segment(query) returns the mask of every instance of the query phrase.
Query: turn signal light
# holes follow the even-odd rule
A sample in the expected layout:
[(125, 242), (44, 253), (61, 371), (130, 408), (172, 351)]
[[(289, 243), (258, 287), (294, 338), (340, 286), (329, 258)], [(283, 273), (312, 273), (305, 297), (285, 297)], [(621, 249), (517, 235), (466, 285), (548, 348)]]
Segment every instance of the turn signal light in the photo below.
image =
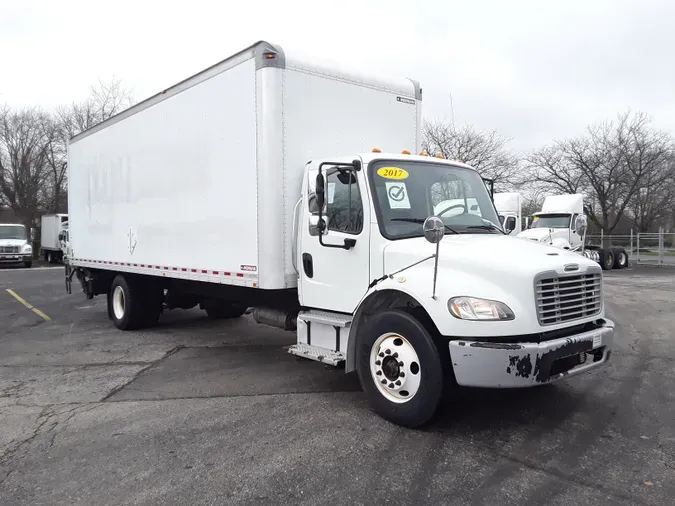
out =
[(373, 148), (372, 151), (374, 153), (381, 153), (381, 150), (378, 148)]
[(440, 153), (436, 153), (435, 157), (437, 158), (444, 159), (446, 158)]
[(421, 156), (429, 156), (427, 152), (423, 151), (418, 154)]
[(403, 154), (410, 155), (411, 153), (411, 152), (407, 150), (403, 150), (402, 153)]

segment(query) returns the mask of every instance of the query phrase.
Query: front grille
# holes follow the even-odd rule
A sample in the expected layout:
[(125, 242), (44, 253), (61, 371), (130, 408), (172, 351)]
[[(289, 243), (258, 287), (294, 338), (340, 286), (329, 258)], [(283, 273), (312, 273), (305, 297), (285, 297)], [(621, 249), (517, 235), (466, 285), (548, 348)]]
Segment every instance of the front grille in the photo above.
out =
[(535, 284), (535, 298), (539, 323), (543, 326), (568, 322), (596, 315), (602, 310), (602, 276), (599, 271), (585, 274), (569, 276), (547, 276), (539, 278)]
[(20, 246), (0, 246), (0, 253), (6, 253), (10, 254), (15, 253), (13, 254), (19, 253), (20, 248), (18, 247)]

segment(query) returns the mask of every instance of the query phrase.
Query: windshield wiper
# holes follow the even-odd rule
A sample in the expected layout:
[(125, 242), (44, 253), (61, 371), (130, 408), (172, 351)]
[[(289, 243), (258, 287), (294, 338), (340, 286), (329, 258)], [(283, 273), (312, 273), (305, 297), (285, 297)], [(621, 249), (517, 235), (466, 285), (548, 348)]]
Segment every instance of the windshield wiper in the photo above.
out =
[(499, 231), (503, 234), (505, 233), (504, 232), (494, 224), (485, 224), (483, 225), (478, 225), (468, 226), (465, 228), (470, 229), (493, 230)]
[[(398, 221), (422, 224), (426, 221), (426, 219), (414, 218), (392, 218), (391, 221)], [(458, 234), (460, 233), (450, 227), (448, 225), (444, 224), (446, 230), (454, 234)]]

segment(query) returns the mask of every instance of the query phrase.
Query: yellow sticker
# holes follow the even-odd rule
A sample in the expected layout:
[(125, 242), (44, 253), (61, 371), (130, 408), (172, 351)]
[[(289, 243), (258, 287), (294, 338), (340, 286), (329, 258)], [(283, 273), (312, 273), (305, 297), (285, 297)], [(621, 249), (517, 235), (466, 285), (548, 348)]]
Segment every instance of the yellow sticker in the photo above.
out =
[(409, 174), (406, 170), (400, 168), (394, 167), (383, 167), (377, 170), (377, 174), (382, 177), (388, 179), (393, 179), (398, 180), (407, 179)]

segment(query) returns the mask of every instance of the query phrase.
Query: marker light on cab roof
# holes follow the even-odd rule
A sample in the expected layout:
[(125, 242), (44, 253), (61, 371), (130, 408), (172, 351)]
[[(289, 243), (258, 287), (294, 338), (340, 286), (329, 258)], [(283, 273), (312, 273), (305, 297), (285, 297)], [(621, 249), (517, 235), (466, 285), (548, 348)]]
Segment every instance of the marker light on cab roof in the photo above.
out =
[(381, 150), (378, 148), (373, 148), (372, 151), (374, 153), (381, 153)]
[(442, 155), (442, 153), (438, 152), (440, 153), (436, 153), (435, 157), (437, 158), (444, 159), (446, 158)]
[(404, 154), (409, 155), (411, 154), (411, 152), (407, 150), (404, 150), (400, 153)]

